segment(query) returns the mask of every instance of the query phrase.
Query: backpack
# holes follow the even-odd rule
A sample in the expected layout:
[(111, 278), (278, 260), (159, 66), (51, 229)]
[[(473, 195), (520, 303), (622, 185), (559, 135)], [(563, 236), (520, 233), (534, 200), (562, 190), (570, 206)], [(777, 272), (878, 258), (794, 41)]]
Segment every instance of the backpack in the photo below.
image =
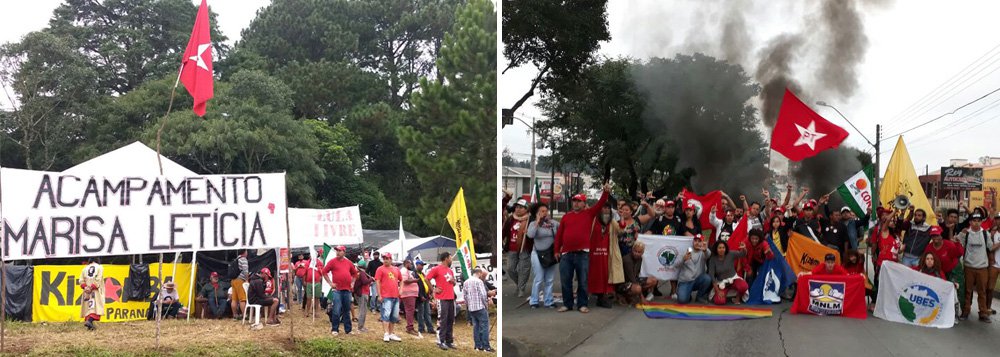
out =
[(238, 261), (240, 259), (238, 258), (229, 263), (226, 277), (231, 280), (234, 279), (238, 278), (241, 272)]

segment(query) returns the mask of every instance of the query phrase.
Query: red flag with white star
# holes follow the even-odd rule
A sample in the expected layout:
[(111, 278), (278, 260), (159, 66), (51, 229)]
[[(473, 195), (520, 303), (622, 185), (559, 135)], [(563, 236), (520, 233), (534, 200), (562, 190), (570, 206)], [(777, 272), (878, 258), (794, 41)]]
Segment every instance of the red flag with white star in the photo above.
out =
[(848, 132), (840, 127), (823, 118), (798, 99), (793, 93), (786, 89), (776, 123), (772, 133), (770, 147), (793, 161), (799, 161), (817, 155), (819, 152), (839, 146), (848, 136)]
[(206, 109), (206, 102), (213, 97), (212, 45), (210, 34), (209, 16), (206, 0), (202, 0), (199, 8), (191, 35), (182, 59), (182, 67), (179, 78), (193, 99), (193, 112), (199, 116), (204, 116)]

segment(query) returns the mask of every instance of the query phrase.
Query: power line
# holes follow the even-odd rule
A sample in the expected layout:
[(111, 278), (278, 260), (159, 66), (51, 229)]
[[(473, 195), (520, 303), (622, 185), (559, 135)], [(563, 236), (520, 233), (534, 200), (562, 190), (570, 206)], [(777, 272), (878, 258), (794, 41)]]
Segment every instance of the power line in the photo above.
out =
[(968, 106), (983, 99), (996, 92), (1000, 91), (1000, 86), (988, 93), (958, 107), (947, 113), (945, 113), (935, 118), (906, 130), (896, 134), (890, 135), (880, 140), (884, 141), (911, 131), (926, 125), (939, 119), (945, 116), (953, 114), (959, 110)]
[[(960, 77), (965, 75), (966, 70), (972, 67), (985, 58), (1000, 47), (1000, 44), (998, 44), (965, 67), (950, 78), (936, 87), (919, 99), (915, 101), (902, 111), (898, 113), (888, 120), (885, 124), (895, 123), (901, 118), (905, 118), (904, 114), (907, 114), (919, 104), (935, 94), (941, 88), (949, 85)], [(989, 57), (997, 56), (1000, 52), (998, 52)]]
[(960, 128), (960, 125), (978, 117), (983, 113), (1000, 105), (1000, 97), (992, 102), (980, 108), (973, 112), (966, 115), (947, 126), (939, 129), (941, 132), (933, 132), (914, 138), (914, 142), (923, 140), (928, 138), (932, 138), (941, 133), (956, 128)]
[[(927, 106), (920, 112), (912, 116), (914, 117), (919, 117), (925, 114), (931, 110), (938, 107), (957, 95), (961, 93), (973, 85), (981, 81), (991, 74), (997, 71), (1000, 67), (1000, 65), (992, 70), (978, 77), (975, 81), (970, 82), (947, 97), (942, 99), (935, 104)], [(995, 59), (990, 65), (1000, 62), (1000, 58)], [(978, 74), (983, 70), (989, 68), (989, 66), (981, 68), (983, 69), (974, 74)], [(963, 84), (965, 81), (956, 83), (956, 86)], [(949, 92), (949, 91), (942, 92), (942, 96)], [(970, 77), (965, 80), (974, 78)]]
[(935, 140), (927, 141), (917, 144), (911, 144), (910, 147), (915, 147), (938, 142), (949, 138), (959, 134), (965, 133), (969, 130), (987, 123), (995, 119), (1000, 118), (1000, 114), (995, 116), (986, 118), (985, 120), (967, 128), (964, 130), (959, 130), (953, 133), (944, 136), (938, 137), (934, 137)]

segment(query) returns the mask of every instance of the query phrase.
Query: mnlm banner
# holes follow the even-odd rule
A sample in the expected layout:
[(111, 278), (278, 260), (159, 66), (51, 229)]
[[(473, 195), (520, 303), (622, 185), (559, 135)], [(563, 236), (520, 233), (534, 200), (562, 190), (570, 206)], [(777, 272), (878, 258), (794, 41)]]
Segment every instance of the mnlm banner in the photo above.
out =
[[(32, 322), (53, 322), (84, 321), (80, 315), (82, 291), (76, 281), (84, 266), (70, 265), (41, 265), (34, 268)], [(144, 320), (150, 305), (150, 301), (122, 301), (129, 273), (129, 265), (104, 265), (105, 295), (105, 314), (101, 317), (101, 322), (118, 322)], [(174, 273), (174, 264), (163, 264), (164, 281), (169, 282), (173, 281), (178, 292), (180, 302), (185, 305), (188, 300), (188, 293), (191, 282), (191, 263), (177, 264), (176, 277), (169, 275)], [(159, 291), (161, 286), (156, 276), (151, 276), (151, 295)], [(158, 264), (150, 264), (150, 271), (158, 271)]]

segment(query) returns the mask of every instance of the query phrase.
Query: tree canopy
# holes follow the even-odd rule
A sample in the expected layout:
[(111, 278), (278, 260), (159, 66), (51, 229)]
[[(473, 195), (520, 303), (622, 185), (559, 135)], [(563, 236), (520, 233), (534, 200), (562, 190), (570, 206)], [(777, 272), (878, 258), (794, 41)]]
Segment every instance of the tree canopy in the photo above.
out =
[[(287, 172), (289, 206), (315, 208), (360, 205), (365, 229), (394, 229), (402, 215), (406, 230), (422, 236), (442, 233), (445, 213), (459, 187), (464, 186), (478, 242), (492, 241), (496, 234), (483, 217), (495, 217), (495, 90), (496, 21), (491, 2), (452, 0), (300, 0), (275, 2), (260, 11), (235, 44), (228, 46), (211, 13), (216, 92), (203, 119), (191, 113), (191, 99), (183, 89), (177, 89), (171, 115), (164, 117), (197, 9), (189, 0), (65, 0), (54, 12), (47, 27), (0, 47), (0, 81), (15, 108), (0, 110), (0, 148), (3, 166), (58, 171), (139, 139), (153, 148), (161, 121), (166, 120), (161, 153), (200, 174)], [(447, 131), (450, 136), (446, 141), (437, 133)]]

